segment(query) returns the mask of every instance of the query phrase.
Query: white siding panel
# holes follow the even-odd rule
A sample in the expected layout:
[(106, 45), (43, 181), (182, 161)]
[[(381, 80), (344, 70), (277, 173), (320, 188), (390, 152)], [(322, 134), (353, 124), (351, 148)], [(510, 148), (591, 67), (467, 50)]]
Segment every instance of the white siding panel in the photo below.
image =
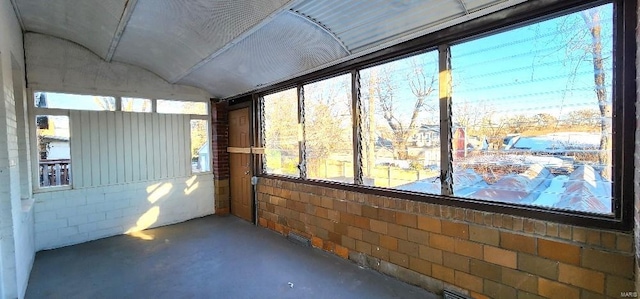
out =
[(92, 133), (99, 135), (99, 147), (98, 151), (94, 151), (99, 155), (99, 162), (98, 166), (100, 173), (100, 185), (109, 185), (109, 170), (110, 166), (109, 161), (109, 147), (108, 132), (110, 129), (107, 124), (107, 118), (108, 112), (97, 112), (99, 126), (97, 130)]
[(125, 174), (124, 159), (124, 133), (123, 112), (115, 112), (115, 133), (116, 155), (117, 183), (122, 183), (126, 182)]
[[(100, 176), (101, 176), (100, 157), (100, 125), (99, 121), (98, 112), (89, 112), (90, 124), (91, 146), (91, 157), (89, 161), (91, 161), (91, 168), (92, 186), (99, 186), (101, 181)], [(85, 164), (87, 161), (85, 159)]]
[(161, 172), (161, 178), (168, 178), (167, 163), (167, 152), (166, 139), (167, 141), (166, 134), (166, 115), (160, 115), (159, 122), (159, 126), (160, 148), (160, 161), (159, 161)]
[(80, 120), (82, 129), (80, 138), (82, 139), (77, 141), (82, 143), (81, 147), (82, 153), (80, 159), (82, 159), (82, 169), (81, 173), (76, 173), (75, 176), (83, 176), (83, 183), (80, 187), (92, 186), (92, 164), (91, 143), (90, 112), (84, 111), (80, 113), (81, 118)]
[(130, 129), (131, 135), (132, 171), (132, 181), (140, 181), (140, 165), (141, 167), (140, 158), (140, 151), (141, 153), (139, 138), (139, 130), (138, 123), (139, 113), (129, 113), (131, 118), (131, 125)]
[(179, 143), (178, 148), (180, 149), (179, 154), (179, 163), (180, 173), (184, 175), (190, 174), (190, 155), (188, 143), (186, 137), (189, 133), (189, 129), (188, 131), (190, 121), (188, 117), (182, 116), (179, 120), (179, 128), (177, 136), (179, 136), (178, 143)]
[(73, 186), (78, 187), (82, 187), (84, 183), (84, 178), (82, 168), (83, 161), (82, 156), (82, 144), (81, 140), (82, 132), (81, 111), (70, 111), (70, 116), (71, 136), (70, 140), (71, 150), (71, 177)]
[(159, 128), (160, 124), (159, 120), (160, 116), (159, 114), (153, 114), (152, 131), (153, 129), (154, 143), (153, 149), (154, 155), (154, 174), (155, 172), (154, 178), (159, 180), (162, 176), (161, 167), (161, 162), (160, 151), (161, 153), (160, 144), (161, 140), (160, 139), (160, 132), (161, 132)]
[(124, 144), (124, 156), (125, 178), (125, 182), (133, 182), (132, 158), (131, 135), (131, 113), (123, 113), (123, 120), (124, 126), (123, 130), (124, 134), (123, 138)]
[(168, 177), (173, 177), (175, 170), (174, 163), (176, 156), (174, 152), (175, 144), (173, 140), (175, 136), (173, 129), (173, 115), (166, 115), (166, 126), (165, 131), (167, 150), (167, 173)]
[(109, 184), (115, 184), (118, 182), (117, 177), (117, 140), (116, 112), (106, 112), (107, 118), (107, 126), (108, 146), (107, 151), (108, 157), (109, 179)]
[(71, 130), (73, 137), (71, 145), (74, 181), (74, 187), (79, 188), (95, 187), (179, 177), (184, 177), (191, 174), (190, 152), (190, 119), (189, 115), (154, 114), (104, 111), (70, 111)]
[(147, 178), (150, 179), (156, 179), (154, 170), (155, 168), (154, 145), (154, 137), (157, 138), (153, 133), (153, 115), (146, 113), (144, 115), (145, 124), (146, 146), (146, 156)]

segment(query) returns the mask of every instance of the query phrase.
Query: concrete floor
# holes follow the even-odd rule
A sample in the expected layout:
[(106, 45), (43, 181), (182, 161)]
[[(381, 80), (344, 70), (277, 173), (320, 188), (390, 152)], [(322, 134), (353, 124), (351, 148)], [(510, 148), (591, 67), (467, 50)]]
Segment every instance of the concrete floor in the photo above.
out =
[(424, 290), (368, 269), (363, 269), (351, 262), (321, 251), (296, 244), (273, 232), (257, 227), (237, 218), (211, 216), (173, 225), (144, 231), (148, 240), (130, 236), (118, 236), (53, 250), (38, 252), (30, 278), (26, 298), (441, 298)]

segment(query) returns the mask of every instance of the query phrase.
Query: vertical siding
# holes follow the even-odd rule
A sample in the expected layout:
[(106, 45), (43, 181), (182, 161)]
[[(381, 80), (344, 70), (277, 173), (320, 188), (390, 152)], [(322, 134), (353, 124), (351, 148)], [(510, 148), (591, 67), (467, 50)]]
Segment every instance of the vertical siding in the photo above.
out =
[(114, 114), (116, 123), (115, 128), (115, 136), (113, 140), (116, 145), (116, 159), (117, 179), (117, 183), (122, 183), (126, 182), (124, 164), (123, 166), (122, 159), (123, 159), (125, 150), (124, 145), (124, 141), (122, 137), (124, 133), (124, 122), (123, 118), (124, 116), (122, 112), (118, 112)]
[(186, 176), (190, 174), (189, 151), (189, 117), (185, 115), (156, 114), (117, 112), (71, 111), (71, 126), (73, 135), (71, 145), (74, 186), (78, 188), (91, 187)]
[[(70, 144), (71, 148), (71, 152), (70, 153), (72, 157), (82, 157), (82, 142), (74, 142), (74, 140), (82, 138), (82, 122), (80, 121), (81, 115), (81, 111), (70, 111), (70, 120), (78, 120), (76, 121), (70, 121), (70, 126), (71, 140)], [(74, 186), (79, 187), (84, 186), (84, 177), (81, 175), (76, 176), (76, 173), (81, 174), (83, 168), (83, 159), (75, 159), (71, 165), (71, 182)]]

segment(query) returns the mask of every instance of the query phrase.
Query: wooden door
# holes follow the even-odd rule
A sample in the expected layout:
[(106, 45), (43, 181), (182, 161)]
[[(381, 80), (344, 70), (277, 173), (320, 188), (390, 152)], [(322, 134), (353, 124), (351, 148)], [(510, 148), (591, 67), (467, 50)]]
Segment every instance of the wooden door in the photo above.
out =
[[(230, 187), (231, 213), (248, 221), (252, 221), (252, 188), (251, 183), (252, 171), (250, 161), (250, 153), (244, 153), (230, 152)], [(241, 109), (230, 111), (229, 116), (229, 147), (249, 150), (250, 146), (249, 129), (250, 131), (249, 111), (248, 107)]]

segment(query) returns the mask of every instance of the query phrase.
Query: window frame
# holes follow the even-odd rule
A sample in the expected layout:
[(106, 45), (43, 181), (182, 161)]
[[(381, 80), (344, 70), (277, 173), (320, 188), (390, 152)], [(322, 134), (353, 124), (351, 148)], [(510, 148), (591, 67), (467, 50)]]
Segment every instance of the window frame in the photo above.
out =
[[(344, 190), (463, 208), (468, 208), (481, 211), (519, 216), (580, 226), (627, 231), (633, 229), (634, 171), (633, 163), (624, 163), (624, 161), (633, 161), (635, 148), (636, 52), (635, 28), (637, 17), (636, 1), (612, 0), (602, 1), (556, 0), (550, 3), (526, 2), (432, 33), (371, 53), (367, 54), (303, 76), (274, 85), (261, 88), (252, 92), (260, 100), (266, 95), (293, 87), (299, 88), (304, 85), (350, 72), (352, 76), (352, 98), (354, 110), (352, 114), (354, 130), (354, 156), (360, 155), (360, 113), (356, 110), (360, 100), (358, 82), (359, 70), (432, 50), (440, 50), (440, 63), (443, 62), (442, 52), (450, 50), (450, 46), (565, 15), (600, 5), (611, 3), (613, 7), (613, 50), (614, 54), (612, 78), (613, 124), (612, 172), (614, 176), (612, 192), (612, 215), (608, 215), (487, 201), (457, 197), (449, 195), (435, 195), (362, 185), (361, 157), (354, 157), (354, 173), (357, 178), (353, 184), (340, 183), (287, 176), (265, 174), (259, 163), (259, 172), (260, 176), (295, 182), (328, 187)], [(258, 101), (257, 107), (262, 107), (263, 102)], [(263, 123), (257, 123), (255, 127), (261, 128)], [(227, 99), (232, 102), (241, 97)], [(443, 163), (441, 171), (446, 171)]]
[[(157, 109), (157, 104), (158, 98), (154, 97), (146, 97), (135, 94), (131, 95), (111, 94), (107, 93), (98, 95), (81, 91), (37, 88), (26, 88), (27, 98), (27, 116), (29, 120), (28, 127), (29, 144), (33, 145), (37, 144), (37, 132), (32, 121), (38, 115), (67, 116), (71, 123), (71, 111), (93, 111), (95, 110), (77, 109), (49, 108), (35, 107), (35, 93), (40, 92), (47, 92), (63, 94), (113, 97), (115, 100), (115, 110), (98, 110), (95, 112), (119, 112), (143, 114), (158, 114)], [(205, 104), (206, 115), (196, 114), (181, 114), (189, 116), (190, 120), (199, 119), (207, 121), (207, 136), (210, 155), (209, 162), (209, 170), (201, 172), (193, 172), (190, 166), (190, 176), (213, 175), (213, 159), (210, 157), (213, 150), (213, 144), (211, 136), (211, 128), (212, 124), (211, 113), (211, 103), (206, 100), (184, 99), (171, 99), (170, 101), (196, 102)], [(37, 150), (32, 146), (29, 154), (33, 162), (30, 169), (33, 183), (31, 188), (33, 193), (41, 193), (80, 189), (74, 186), (74, 181), (72, 177), (69, 185), (44, 187), (39, 185), (39, 158)], [(122, 111), (122, 97), (149, 99), (151, 102), (151, 112)], [(71, 147), (73, 143), (73, 135), (72, 128), (69, 128), (70, 132), (69, 143)], [(73, 164), (74, 157), (71, 155), (71, 164)], [(190, 152), (188, 158), (190, 164), (191, 158)]]

